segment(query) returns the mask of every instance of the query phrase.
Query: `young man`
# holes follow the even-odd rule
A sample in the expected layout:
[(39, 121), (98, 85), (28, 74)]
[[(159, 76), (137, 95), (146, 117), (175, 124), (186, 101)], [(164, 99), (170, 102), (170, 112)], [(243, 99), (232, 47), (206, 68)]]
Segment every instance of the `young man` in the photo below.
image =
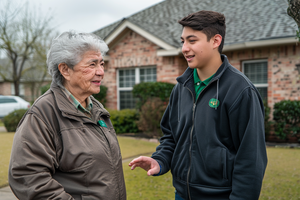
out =
[(170, 101), (161, 122), (161, 127), (164, 134), (156, 151), (151, 157), (140, 157), (135, 159), (128, 165), (133, 168), (140, 167), (146, 170), (148, 175), (161, 175), (171, 170), (173, 177), (173, 184), (176, 189), (175, 199), (198, 200), (198, 199), (231, 200), (258, 200), (267, 161), (264, 133), (264, 106), (258, 91), (245, 75), (230, 65), (226, 56), (221, 54), (223, 47), (226, 27), (224, 15), (211, 11), (200, 11), (189, 15), (179, 21), (183, 28), (181, 39), (182, 43), (182, 52), (186, 59), (189, 66), (182, 76), (177, 78), (178, 82), (171, 93)]

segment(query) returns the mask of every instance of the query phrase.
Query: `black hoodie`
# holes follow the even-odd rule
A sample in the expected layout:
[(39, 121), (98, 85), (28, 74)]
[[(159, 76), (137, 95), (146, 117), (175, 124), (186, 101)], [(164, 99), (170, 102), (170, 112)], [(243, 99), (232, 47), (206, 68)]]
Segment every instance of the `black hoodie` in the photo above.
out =
[(207, 86), (202, 91), (196, 100), (195, 95), (193, 69), (188, 68), (183, 75), (177, 78), (178, 82), (171, 93), (170, 100), (161, 122), (161, 127), (164, 134), (156, 151), (152, 156), (161, 166), (161, 175), (171, 170), (173, 177), (173, 184), (177, 192), (182, 198), (192, 200), (205, 199), (223, 200), (227, 199), (254, 200), (258, 199), (267, 162), (264, 128), (264, 110), (263, 103), (258, 91), (245, 75), (230, 65), (226, 56), (221, 54), (223, 63)]

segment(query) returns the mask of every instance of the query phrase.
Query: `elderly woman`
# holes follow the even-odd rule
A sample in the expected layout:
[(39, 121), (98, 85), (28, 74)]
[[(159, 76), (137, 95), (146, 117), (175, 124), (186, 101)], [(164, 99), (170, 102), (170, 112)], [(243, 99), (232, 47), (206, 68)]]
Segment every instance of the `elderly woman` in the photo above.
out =
[(53, 40), (52, 44), (47, 57), (47, 64), (53, 79), (50, 89), (36, 101), (24, 116), (19, 125), (14, 139), (9, 169), (9, 183), (15, 195), (21, 200), (30, 199), (48, 199), (109, 200), (126, 199), (126, 193), (122, 167), (122, 160), (116, 134), (109, 118), (109, 113), (104, 109), (103, 105), (93, 98), (92, 94), (99, 93), (101, 82), (104, 76), (104, 62), (102, 57), (108, 49), (107, 45), (96, 35), (84, 33), (65, 32)]

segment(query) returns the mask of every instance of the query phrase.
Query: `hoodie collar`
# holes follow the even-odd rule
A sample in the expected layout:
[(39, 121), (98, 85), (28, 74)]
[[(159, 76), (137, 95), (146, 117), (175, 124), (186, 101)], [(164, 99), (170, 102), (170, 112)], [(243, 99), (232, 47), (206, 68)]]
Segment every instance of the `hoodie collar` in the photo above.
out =
[[(219, 68), (215, 74), (215, 75), (211, 81), (213, 81), (220, 78), (224, 72), (228, 67), (230, 65), (226, 55), (222, 54), (221, 53), (221, 58), (223, 62), (221, 66)], [(184, 73), (176, 79), (178, 83), (180, 83), (184, 85), (184, 87), (191, 78), (193, 81), (193, 69), (188, 67)]]

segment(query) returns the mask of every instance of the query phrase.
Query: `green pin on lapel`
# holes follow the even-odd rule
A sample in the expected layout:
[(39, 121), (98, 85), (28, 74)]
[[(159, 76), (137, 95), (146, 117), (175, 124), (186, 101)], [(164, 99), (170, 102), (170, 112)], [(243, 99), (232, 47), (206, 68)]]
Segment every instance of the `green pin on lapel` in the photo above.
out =
[(108, 128), (106, 124), (103, 120), (99, 120), (98, 123), (101, 127), (105, 127)]
[(210, 98), (209, 105), (211, 108), (217, 108), (218, 107), (220, 102), (216, 99), (212, 98), (211, 100)]

